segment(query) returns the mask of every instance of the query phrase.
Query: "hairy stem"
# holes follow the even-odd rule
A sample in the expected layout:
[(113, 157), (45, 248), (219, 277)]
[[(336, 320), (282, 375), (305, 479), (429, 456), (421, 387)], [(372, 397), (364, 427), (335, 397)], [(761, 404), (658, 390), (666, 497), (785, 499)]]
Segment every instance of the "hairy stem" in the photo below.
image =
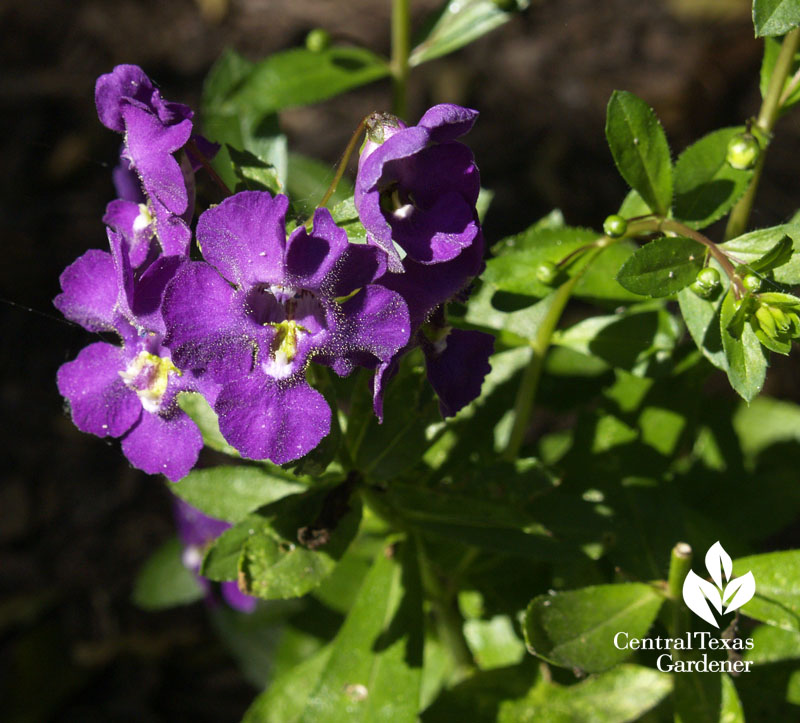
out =
[(409, 71), (410, 37), (410, 0), (393, 0), (392, 5), (391, 30), (392, 44), (391, 71), (392, 75), (393, 97), (392, 109), (394, 114), (400, 117), (404, 117), (406, 113), (407, 90)]
[(692, 561), (692, 547), (685, 542), (678, 542), (672, 549), (667, 583), (668, 593), (673, 610), (670, 632), (673, 638), (680, 636), (686, 628), (686, 615), (682, 600), (683, 583), (691, 567)]
[[(791, 68), (792, 61), (800, 43), (800, 28), (796, 28), (786, 35), (774, 67), (755, 125), (769, 139), (781, 108), (784, 86)], [(763, 168), (766, 151), (766, 147), (759, 155), (749, 187), (731, 211), (725, 233), (725, 240), (739, 236), (746, 230)]]

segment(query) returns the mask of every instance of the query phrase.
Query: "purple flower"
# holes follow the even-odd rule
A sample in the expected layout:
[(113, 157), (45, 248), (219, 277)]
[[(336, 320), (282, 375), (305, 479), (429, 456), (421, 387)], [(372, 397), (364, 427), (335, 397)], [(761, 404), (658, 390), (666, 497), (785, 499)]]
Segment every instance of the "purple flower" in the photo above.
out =
[(327, 209), (316, 209), (311, 232), (300, 226), (286, 236), (285, 223), (288, 198), (254, 191), (235, 194), (200, 216), (197, 229), (198, 243), (207, 262), (185, 263), (165, 293), (164, 314), (168, 332), (165, 340), (180, 368), (201, 369), (222, 385), (215, 404), (222, 434), (245, 458), (268, 459), (279, 464), (295, 460), (313, 449), (329, 431), (331, 412), (323, 396), (306, 382), (306, 368), (312, 359), (332, 367), (340, 376), (349, 373), (356, 364), (374, 365), (388, 361), (409, 339), (408, 309), (399, 294), (371, 282), (384, 271), (380, 250), (363, 245), (349, 244), (346, 233), (335, 225)]
[[(155, 235), (166, 255), (186, 254), (191, 238), (189, 226), (194, 204), (194, 175), (191, 161), (183, 154), (177, 159), (175, 154), (186, 146), (192, 135), (192, 111), (186, 105), (165, 101), (141, 68), (133, 65), (118, 65), (113, 71), (98, 78), (95, 89), (95, 98), (99, 119), (107, 127), (125, 135), (120, 165), (114, 172), (114, 180), (122, 198), (109, 204), (104, 221), (116, 231), (123, 234), (130, 244), (132, 264), (137, 268), (147, 256), (149, 240)], [(144, 195), (137, 194), (131, 176), (132, 171), (138, 176)]]
[(410, 127), (392, 116), (376, 116), (368, 127), (368, 138), (360, 157), (354, 200), (369, 241), (386, 251), (390, 272), (403, 272), (402, 260), (393, 243), (399, 245), (411, 260), (420, 264), (437, 264), (454, 259), (478, 237), (479, 229), (475, 206), (480, 188), (479, 173), (470, 150), (456, 139), (470, 130), (478, 115), (476, 111), (450, 104), (441, 104), (428, 110), (416, 126)]
[(383, 390), (396, 371), (399, 358), (411, 349), (420, 345), (425, 355), (428, 379), (440, 399), (440, 411), (445, 417), (454, 415), (479, 395), (483, 380), (490, 368), (488, 359), (493, 350), (494, 338), (484, 332), (454, 329), (447, 325), (443, 310), (446, 302), (464, 293), (473, 279), (483, 269), (483, 235), (479, 232), (473, 243), (454, 259), (435, 265), (419, 264), (407, 258), (403, 261), (403, 273), (388, 273), (379, 279), (378, 283), (400, 294), (408, 305), (412, 333), (408, 344), (394, 358), (381, 364), (376, 373), (374, 404), (376, 414), (382, 418)]
[[(207, 579), (199, 575), (199, 571), (206, 546), (217, 538), (226, 530), (230, 528), (231, 524), (208, 516), (179, 498), (175, 498), (174, 510), (179, 537), (184, 547), (182, 558), (184, 566), (196, 574), (199, 582), (208, 595), (210, 595), (210, 586)], [(229, 605), (240, 612), (252, 613), (257, 604), (257, 598), (241, 592), (235, 581), (221, 582), (220, 589), (222, 596)]]
[[(164, 287), (181, 262), (178, 257), (161, 257), (139, 275), (133, 275), (126, 244), (119, 235), (108, 232), (113, 254), (92, 249), (66, 268), (60, 279), (63, 291), (54, 301), (55, 306), (67, 317), (93, 332), (105, 331), (116, 332), (122, 340), (122, 347), (102, 341), (91, 344), (79, 353), (76, 359), (61, 366), (57, 375), (58, 390), (68, 400), (74, 424), (82, 431), (102, 437), (120, 437), (124, 454), (134, 466), (151, 474), (163, 473), (173, 482), (186, 475), (195, 463), (203, 443), (199, 430), (177, 404), (177, 394), (182, 391), (199, 391), (199, 382), (190, 371), (182, 371), (173, 364), (170, 353), (162, 344), (164, 325), (159, 313)], [(213, 387), (204, 383), (203, 392), (213, 396)]]

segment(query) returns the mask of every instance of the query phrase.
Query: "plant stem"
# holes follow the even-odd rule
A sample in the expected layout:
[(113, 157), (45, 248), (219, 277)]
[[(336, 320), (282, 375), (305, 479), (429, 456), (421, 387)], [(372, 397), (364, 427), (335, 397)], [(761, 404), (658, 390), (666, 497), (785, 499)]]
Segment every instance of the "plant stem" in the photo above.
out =
[(463, 620), (457, 605), (457, 600), (454, 594), (448, 591), (440, 581), (425, 552), (422, 539), (417, 536), (416, 545), (418, 551), (420, 572), (424, 588), (431, 603), (436, 620), (439, 637), (450, 654), (455, 666), (454, 677), (454, 683), (459, 681), (468, 676), (475, 668), (474, 660), (463, 632)]
[(513, 425), (508, 441), (501, 456), (508, 461), (515, 460), (523, 443), (540, 380), (545, 356), (551, 342), (552, 336), (575, 286), (593, 261), (608, 245), (597, 246), (585, 256), (586, 263), (576, 274), (554, 291), (550, 306), (538, 327), (534, 338), (529, 341), (531, 349), (531, 358), (525, 370), (518, 390), (513, 413)]
[[(359, 123), (351, 137), (338, 164), (336, 172), (328, 188), (319, 203), (317, 207), (325, 207), (327, 203), (335, 192), (358, 142), (366, 126), (366, 122), (370, 116), (365, 116)], [(305, 223), (306, 228), (310, 228), (313, 223), (313, 215)]]
[(407, 88), (409, 71), (410, 37), (410, 0), (392, 0), (392, 12), (391, 25), (392, 47), (391, 68), (393, 88), (393, 113), (400, 117), (404, 117), (406, 113)]
[(667, 584), (669, 597), (673, 610), (671, 636), (678, 637), (686, 628), (686, 617), (685, 610), (682, 604), (682, 596), (683, 584), (692, 564), (692, 547), (685, 542), (679, 542), (672, 548)]
[[(800, 28), (796, 28), (785, 36), (768, 84), (767, 89), (755, 125), (769, 139), (781, 108), (781, 102), (786, 81), (796, 52), (800, 43)], [(758, 158), (749, 187), (731, 211), (725, 233), (725, 240), (739, 236), (746, 230), (763, 168), (767, 149), (764, 147)]]

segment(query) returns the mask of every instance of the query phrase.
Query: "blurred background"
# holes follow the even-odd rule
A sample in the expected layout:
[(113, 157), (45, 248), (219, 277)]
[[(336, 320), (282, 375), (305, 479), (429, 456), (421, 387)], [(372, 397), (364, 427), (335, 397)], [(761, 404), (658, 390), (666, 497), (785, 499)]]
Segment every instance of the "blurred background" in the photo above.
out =
[[(114, 194), (110, 178), (120, 139), (98, 123), (92, 98), (95, 78), (120, 63), (138, 63), (161, 86), (164, 97), (198, 107), (204, 75), (223, 49), (231, 46), (253, 60), (299, 44), (313, 27), (326, 27), (336, 42), (359, 44), (389, 54), (389, 0), (72, 0), (6, 0), (0, 7), (0, 206), (3, 434), (7, 460), (0, 490), (0, 683), (4, 721), (233, 721), (239, 719), (256, 692), (214, 634), (203, 604), (160, 613), (139, 611), (130, 600), (135, 573), (154, 550), (173, 533), (171, 502), (163, 481), (130, 468), (117, 446), (76, 431), (55, 388), (55, 370), (89, 342), (89, 333), (62, 320), (51, 305), (62, 269), (88, 248), (105, 246), (102, 213)], [(569, 223), (599, 226), (625, 195), (604, 140), (605, 107), (612, 89), (630, 89), (652, 105), (664, 123), (674, 155), (708, 130), (740, 123), (758, 110), (761, 43), (753, 38), (749, 0), (540, 0), (504, 26), (458, 53), (424, 65), (412, 73), (409, 120), (414, 122), (429, 105), (447, 100), (480, 109), (482, 116), (467, 141), (476, 154), (484, 185), (497, 193), (485, 223), (489, 243), (520, 229), (558, 206)], [(291, 149), (319, 157), (333, 168), (360, 117), (390, 107), (389, 82), (381, 82), (316, 106), (281, 114)], [(795, 115), (778, 125), (752, 224), (768, 226), (786, 219), (796, 210), (800, 130)], [(797, 374), (780, 362), (772, 369), (767, 394), (799, 398)], [(415, 28), (439, 5), (431, 0), (412, 0)]]

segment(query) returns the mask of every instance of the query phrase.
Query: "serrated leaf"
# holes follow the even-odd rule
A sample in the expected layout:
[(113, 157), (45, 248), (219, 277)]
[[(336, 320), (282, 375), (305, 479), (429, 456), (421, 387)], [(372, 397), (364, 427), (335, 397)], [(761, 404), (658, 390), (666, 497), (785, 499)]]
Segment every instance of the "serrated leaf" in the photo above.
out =
[(542, 595), (532, 600), (526, 611), (524, 626), (526, 641), (531, 652), (554, 664), (566, 667), (575, 667), (588, 672), (600, 672), (620, 663), (632, 653), (630, 649), (618, 649), (613, 642), (614, 636), (619, 632), (627, 633), (629, 638), (640, 638), (646, 635), (665, 599), (650, 586), (640, 583), (625, 583), (614, 585), (602, 585), (571, 591)]
[(787, 236), (785, 236), (779, 241), (761, 257), (753, 261), (748, 264), (749, 269), (756, 272), (764, 272), (772, 270), (788, 263), (792, 256), (793, 250), (793, 245), (792, 240)]
[(616, 165), (622, 176), (634, 190), (638, 192), (653, 212), (665, 217), (671, 205), (673, 188), (671, 158), (666, 136), (653, 110), (641, 99), (628, 91), (614, 91), (607, 107), (606, 136)]
[(691, 239), (683, 237), (663, 237), (648, 243), (635, 252), (621, 267), (616, 278), (623, 287), (634, 293), (645, 296), (658, 297), (670, 296), (694, 282), (698, 272), (704, 266), (705, 252), (702, 245)]
[(800, 24), (800, 4), (795, 0), (753, 0), (753, 22), (755, 29), (756, 37), (773, 36), (783, 35)]
[(734, 390), (744, 399), (749, 402), (757, 396), (764, 384), (768, 362), (760, 342), (749, 323), (744, 324), (741, 336), (738, 340), (732, 336), (728, 329), (735, 315), (733, 294), (729, 292), (724, 298), (720, 313), (720, 330), (727, 363), (727, 370), (729, 381)]
[(399, 547), (392, 547), (379, 553), (342, 627), (332, 645), (331, 654), (312, 693), (308, 696), (302, 718), (303, 723), (344, 721), (390, 721), (399, 723), (416, 721), (422, 676), (423, 631), (422, 596), (414, 546), (408, 542)]
[(529, 0), (509, 0), (506, 4), (492, 0), (447, 0), (436, 14), (426, 22), (426, 27), (415, 42), (415, 46), (410, 55), (409, 62), (412, 67), (453, 52), (507, 22), (515, 11), (520, 11), (528, 7)]
[(176, 537), (164, 543), (148, 560), (136, 578), (132, 598), (135, 605), (148, 610), (154, 610), (189, 604), (202, 598), (205, 594), (195, 574), (186, 568), (182, 562), (182, 545)]
[(752, 572), (756, 587), (755, 594), (751, 601), (739, 609), (741, 613), (766, 623), (789, 631), (800, 632), (800, 550), (790, 550), (736, 559), (733, 564), (733, 572), (736, 577)]
[(241, 588), (249, 594), (268, 599), (282, 599), (300, 596), (317, 586), (334, 568), (357, 532), (361, 515), (361, 508), (358, 498), (348, 498), (348, 487), (342, 485), (332, 490), (317, 490), (301, 495), (286, 497), (249, 515), (221, 535), (208, 550), (202, 563), (201, 574), (216, 581), (238, 580)]
[(791, 239), (793, 252), (791, 258), (786, 262), (774, 268), (772, 275), (778, 283), (791, 285), (800, 284), (800, 226), (793, 222), (763, 229), (748, 233), (721, 244), (721, 248), (729, 254), (734, 262), (748, 265), (761, 259), (782, 242), (783, 238), (787, 236)]
[(221, 107), (224, 112), (244, 111), (264, 115), (287, 108), (315, 103), (387, 76), (390, 72), (387, 62), (366, 49), (354, 47), (333, 47), (320, 51), (312, 51), (305, 48), (295, 48), (274, 54), (255, 64), (250, 72)]
[(675, 194), (673, 211), (674, 216), (693, 228), (702, 229), (723, 217), (732, 207), (748, 187), (753, 171), (735, 169), (726, 161), (728, 144), (732, 138), (744, 131), (744, 127), (733, 127), (717, 130), (705, 136), (682, 152), (674, 167)]
[(282, 472), (279, 468), (274, 471), (255, 466), (238, 465), (208, 468), (193, 471), (179, 482), (170, 486), (170, 490), (194, 507), (211, 517), (232, 522), (237, 522), (256, 509), (291, 494), (303, 492), (307, 487), (296, 478), (292, 479), (292, 474)]

